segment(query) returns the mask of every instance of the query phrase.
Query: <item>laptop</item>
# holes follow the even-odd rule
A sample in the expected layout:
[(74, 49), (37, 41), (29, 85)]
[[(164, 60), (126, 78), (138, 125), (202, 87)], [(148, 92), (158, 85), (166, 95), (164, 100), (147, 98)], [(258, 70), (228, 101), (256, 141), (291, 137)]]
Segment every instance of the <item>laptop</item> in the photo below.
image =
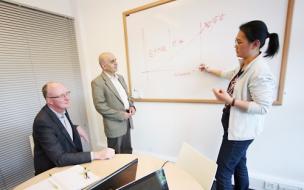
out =
[(118, 190), (169, 190), (169, 189), (165, 175), (164, 170), (162, 169), (160, 169), (142, 178), (132, 182), (128, 184), (117, 189)]
[(83, 189), (88, 190), (114, 190), (135, 180), (136, 176), (138, 161), (137, 157), (136, 159), (135, 159), (117, 170), (106, 177), (92, 184), (85, 188)]

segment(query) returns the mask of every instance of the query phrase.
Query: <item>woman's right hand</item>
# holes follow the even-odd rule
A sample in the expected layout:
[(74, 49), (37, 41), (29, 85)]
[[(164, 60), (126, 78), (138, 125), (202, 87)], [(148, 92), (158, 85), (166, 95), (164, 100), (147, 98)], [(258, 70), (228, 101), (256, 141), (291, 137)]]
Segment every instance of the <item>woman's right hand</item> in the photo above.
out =
[(199, 69), (199, 70), (203, 72), (204, 71), (209, 72), (209, 67), (205, 64), (200, 64)]
[(222, 72), (223, 71), (212, 68), (211, 69), (208, 65), (204, 64), (200, 64), (199, 69), (202, 73), (204, 71), (208, 73), (209, 73), (218, 77), (221, 77)]

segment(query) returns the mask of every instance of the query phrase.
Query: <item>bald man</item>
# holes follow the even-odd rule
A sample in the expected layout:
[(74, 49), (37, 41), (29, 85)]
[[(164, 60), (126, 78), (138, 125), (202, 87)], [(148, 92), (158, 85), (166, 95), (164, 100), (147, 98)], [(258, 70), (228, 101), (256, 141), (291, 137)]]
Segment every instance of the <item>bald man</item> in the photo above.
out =
[(33, 126), (34, 150), (34, 158), (35, 176), (54, 167), (57, 167), (71, 165), (86, 163), (96, 159), (108, 159), (114, 157), (114, 150), (107, 148), (97, 152), (83, 152), (81, 140), (81, 137), (88, 141), (88, 137), (83, 129), (79, 126), (73, 124), (66, 109), (70, 107), (70, 92), (62, 83), (50, 82), (43, 86), (42, 91), (44, 97), (46, 101), (46, 105), (42, 108), (35, 118)]
[(117, 65), (118, 65), (116, 57), (111, 53), (105, 52), (100, 54), (99, 59), (99, 64), (102, 69), (102, 73), (96, 78), (91, 82), (93, 99), (96, 110), (103, 116), (103, 120), (105, 135), (106, 133), (108, 147), (115, 149), (115, 153), (132, 153), (131, 137), (130, 132), (130, 128), (133, 128), (132, 116), (135, 114), (135, 108), (128, 94), (127, 86), (122, 76), (117, 73)]

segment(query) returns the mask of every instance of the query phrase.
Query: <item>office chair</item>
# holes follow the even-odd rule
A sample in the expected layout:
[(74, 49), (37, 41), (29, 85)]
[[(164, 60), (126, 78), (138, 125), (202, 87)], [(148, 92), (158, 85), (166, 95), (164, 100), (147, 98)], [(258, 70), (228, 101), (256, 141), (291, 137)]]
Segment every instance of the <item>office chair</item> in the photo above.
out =
[(31, 136), (30, 134), (29, 139), (30, 144), (32, 155), (33, 157), (34, 155), (34, 142), (32, 134)]
[(217, 165), (215, 161), (211, 160), (203, 155), (198, 151), (186, 143), (183, 143), (181, 150), (180, 150), (176, 165), (184, 170), (194, 177), (204, 189), (209, 190), (211, 189), (215, 174), (216, 173)]

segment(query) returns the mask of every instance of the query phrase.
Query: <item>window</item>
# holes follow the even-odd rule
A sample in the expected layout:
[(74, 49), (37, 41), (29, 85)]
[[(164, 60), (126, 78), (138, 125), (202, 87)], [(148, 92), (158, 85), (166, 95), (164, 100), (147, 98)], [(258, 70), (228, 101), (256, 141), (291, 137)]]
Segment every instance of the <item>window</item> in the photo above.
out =
[(74, 123), (82, 125), (85, 129), (87, 123), (80, 70), (74, 28), (74, 20), (72, 19), (21, 6), (6, 2), (0, 1), (0, 140), (1, 144), (0, 149), (0, 189), (9, 189), (30, 178), (34, 175), (33, 160), (30, 149), (29, 136), (32, 132), (32, 126), (34, 118), (38, 112), (45, 103), (41, 91), (42, 85), (49, 81), (56, 81), (64, 83), (71, 91), (72, 106), (69, 112)]

